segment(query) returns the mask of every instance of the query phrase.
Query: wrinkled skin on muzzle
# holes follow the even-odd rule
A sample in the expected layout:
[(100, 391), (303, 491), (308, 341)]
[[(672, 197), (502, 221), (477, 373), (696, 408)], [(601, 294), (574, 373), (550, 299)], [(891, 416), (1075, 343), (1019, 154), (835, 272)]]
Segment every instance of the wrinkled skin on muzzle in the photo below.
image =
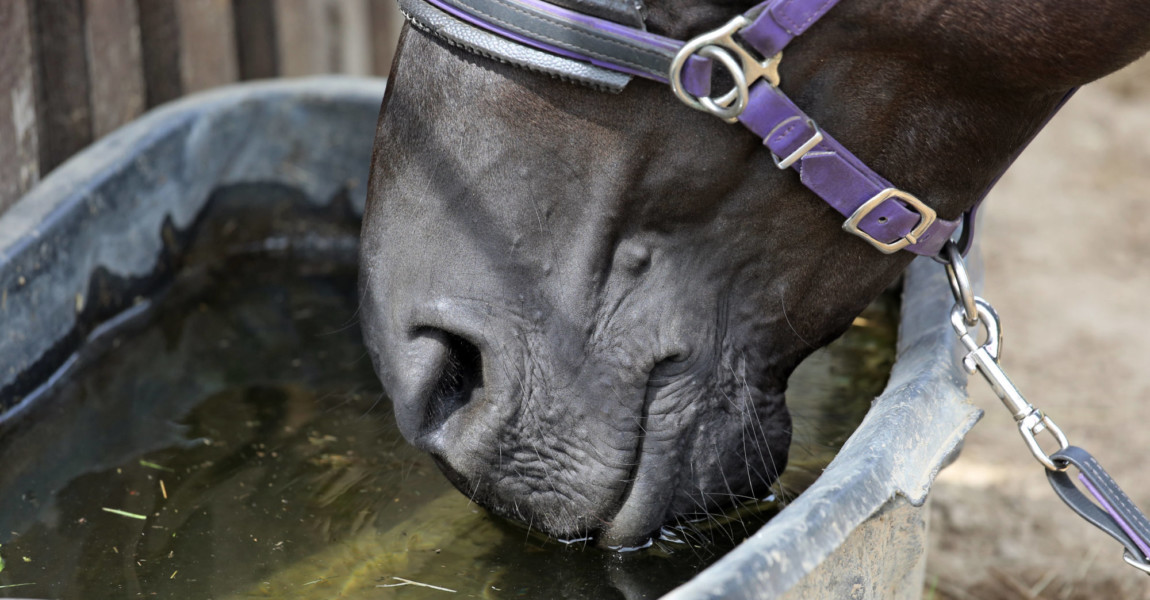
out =
[[(754, 135), (682, 106), (664, 85), (637, 80), (615, 97), (461, 52), (417, 31), (405, 30), (378, 130), (362, 243), (362, 316), (368, 348), (406, 439), (432, 455), (458, 489), (492, 511), (565, 539), (594, 535), (605, 546), (638, 544), (674, 517), (712, 512), (746, 499), (763, 497), (786, 463), (791, 428), (783, 397), (788, 376), (802, 358), (833, 339), (913, 258), (908, 253), (886, 256), (840, 229), (843, 218), (800, 186), (793, 173), (778, 171)], [(923, 32), (925, 21), (900, 22), (872, 0), (846, 0), (791, 48), (783, 64), (784, 90), (870, 166), (933, 205), (943, 218), (955, 218), (992, 179), (1070, 85), (1101, 75), (1137, 53), (1079, 71), (1022, 69), (1004, 55), (978, 72), (962, 68), (971, 57), (939, 45), (942, 33)], [(651, 8), (647, 21), (652, 31), (684, 38), (720, 24), (740, 9), (710, 6)], [(968, 33), (949, 43), (991, 52), (993, 44), (974, 45)], [(1019, 82), (1016, 70), (1036, 80)], [(892, 50), (892, 30), (902, 45)]]

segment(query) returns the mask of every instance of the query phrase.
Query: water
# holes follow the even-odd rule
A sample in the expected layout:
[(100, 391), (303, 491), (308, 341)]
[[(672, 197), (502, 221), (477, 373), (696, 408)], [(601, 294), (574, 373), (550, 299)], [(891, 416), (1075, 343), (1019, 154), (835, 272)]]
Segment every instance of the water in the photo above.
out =
[[(243, 246), (226, 260), (194, 260), (157, 299), (145, 301), (93, 338), (20, 423), (0, 428), (0, 597), (82, 599), (127, 598), (655, 598), (690, 578), (746, 537), (778, 510), (778, 501), (743, 507), (718, 520), (674, 527), (650, 549), (622, 555), (558, 543), (488, 515), (452, 488), (429, 459), (403, 442), (364, 351), (355, 319), (354, 226), (329, 230), (321, 251), (285, 258), (283, 241)], [(818, 476), (881, 390), (893, 359), (895, 296), (889, 293), (874, 304), (839, 342), (809, 359), (794, 376), (788, 396), (796, 427), (790, 465), (776, 489), (776, 499), (793, 497)], [(230, 227), (225, 219), (200, 237), (215, 239)]]

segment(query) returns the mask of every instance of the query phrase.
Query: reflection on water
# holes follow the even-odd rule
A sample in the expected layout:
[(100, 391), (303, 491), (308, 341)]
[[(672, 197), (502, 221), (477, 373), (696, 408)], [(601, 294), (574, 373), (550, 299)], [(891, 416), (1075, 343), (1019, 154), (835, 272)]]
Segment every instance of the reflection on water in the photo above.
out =
[[(45, 392), (33, 427), (0, 428), (0, 555), (4, 559), (0, 587), (0, 596), (30, 598), (486, 598), (655, 598), (685, 581), (758, 528), (778, 508), (774, 501), (748, 506), (719, 519), (672, 528), (650, 549), (622, 555), (562, 544), (489, 516), (453, 489), (428, 459), (401, 440), (363, 349), (355, 319), (355, 272), (349, 261), (309, 261), (233, 260), (226, 270), (206, 267), (187, 271), (161, 299), (91, 343), (65, 377)], [(791, 465), (775, 493), (787, 499), (807, 487), (854, 428), (883, 384), (893, 356), (895, 299), (885, 295), (833, 349), (814, 355), (793, 378), (788, 396), (796, 426)]]

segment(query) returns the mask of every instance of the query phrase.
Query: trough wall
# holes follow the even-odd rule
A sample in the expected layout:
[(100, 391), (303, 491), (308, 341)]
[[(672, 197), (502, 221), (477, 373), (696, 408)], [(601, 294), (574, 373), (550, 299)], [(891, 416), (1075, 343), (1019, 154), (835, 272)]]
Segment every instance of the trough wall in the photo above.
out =
[(151, 108), (187, 94), (243, 80), (335, 73), (385, 76), (390, 68), (401, 20), (393, 0), (0, 0), (0, 215), (57, 166), (82, 149)]

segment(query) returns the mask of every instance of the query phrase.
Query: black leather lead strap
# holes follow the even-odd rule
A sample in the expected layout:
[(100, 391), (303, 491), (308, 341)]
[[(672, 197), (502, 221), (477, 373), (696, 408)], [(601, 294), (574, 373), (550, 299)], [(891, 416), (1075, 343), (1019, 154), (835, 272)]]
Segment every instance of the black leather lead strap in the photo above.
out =
[(1082, 483), (1097, 500), (1097, 504), (1077, 486), (1066, 471), (1047, 471), (1047, 477), (1055, 491), (1071, 509), (1125, 546), (1127, 562), (1150, 574), (1150, 520), (1139, 510), (1108, 473), (1089, 452), (1073, 445), (1051, 455), (1051, 459), (1058, 465), (1071, 464), (1080, 470)]

